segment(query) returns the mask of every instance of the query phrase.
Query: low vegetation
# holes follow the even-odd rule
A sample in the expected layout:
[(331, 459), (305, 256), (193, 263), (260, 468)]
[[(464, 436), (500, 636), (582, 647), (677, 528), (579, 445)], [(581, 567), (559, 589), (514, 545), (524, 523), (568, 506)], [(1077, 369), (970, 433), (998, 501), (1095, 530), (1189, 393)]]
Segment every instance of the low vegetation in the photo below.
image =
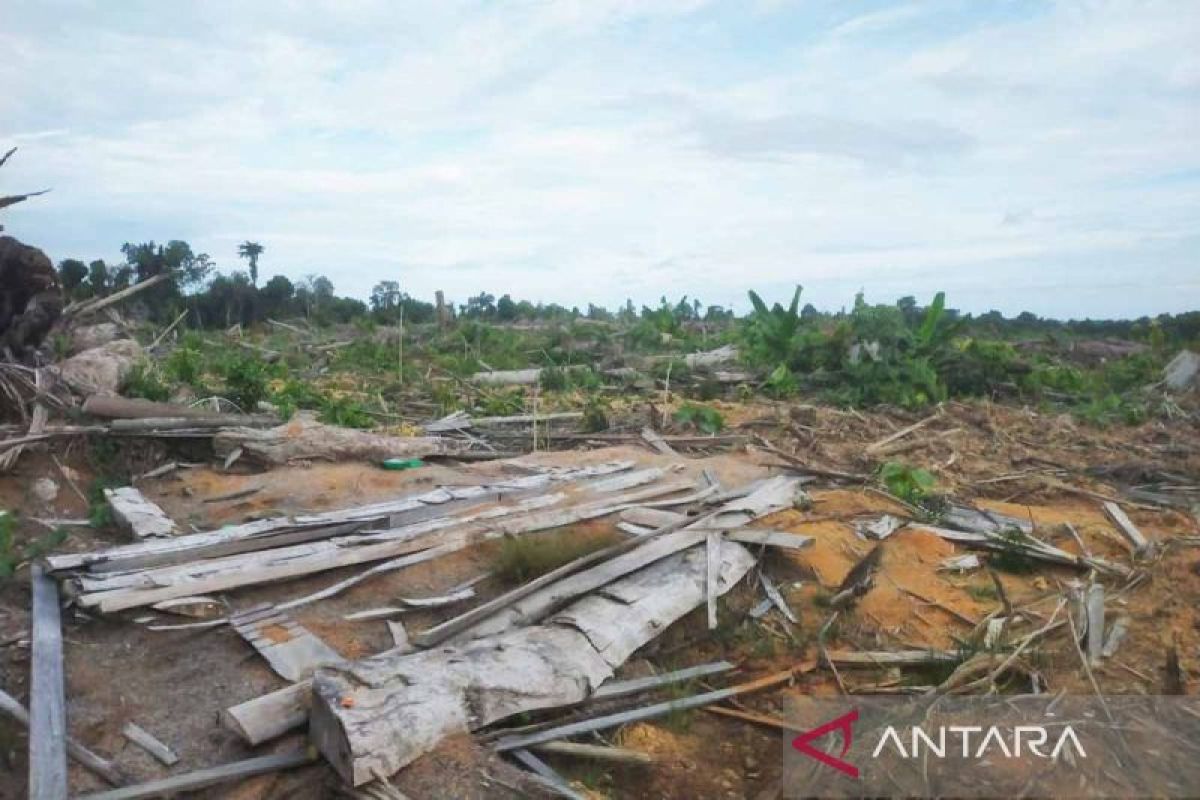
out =
[[(1124, 321), (1054, 321), (1026, 313), (1009, 318), (995, 311), (978, 316), (957, 312), (939, 292), (923, 307), (911, 296), (890, 304), (872, 304), (860, 293), (850, 308), (830, 313), (802, 303), (803, 289), (797, 285), (785, 305), (748, 291), (751, 312), (745, 316), (687, 297), (638, 309), (630, 301), (614, 312), (592, 304), (583, 310), (483, 293), (443, 308), (411, 297), (394, 282), (380, 282), (365, 302), (336, 296), (331, 280), (314, 274), (297, 283), (277, 274), (259, 285), (258, 270), (270, 254), (253, 241), (239, 248), (251, 271), (216, 275), (213, 260), (182, 242), (125, 244), (126, 264), (64, 260), (58, 271), (74, 299), (104, 294), (165, 271), (175, 277), (137, 297), (127, 308), (155, 333), (184, 313), (176, 338), (163, 356), (138, 365), (126, 380), (125, 394), (154, 400), (220, 398), (249, 413), (268, 403), (285, 417), (306, 409), (328, 423), (354, 427), (409, 427), (433, 416), (460, 410), (486, 416), (522, 414), (538, 411), (581, 410), (586, 431), (602, 432), (635, 394), (669, 401), (667, 421), (681, 432), (719, 433), (726, 425), (716, 400), (797, 399), (846, 407), (882, 406), (916, 410), (950, 399), (981, 397), (1070, 412), (1090, 425), (1136, 424), (1174, 411), (1159, 395), (1145, 391), (1174, 351), (1200, 342), (1200, 312)], [(475, 371), (542, 368), (536, 387), (478, 387), (468, 380)], [(683, 355), (735, 345), (739, 361), (721, 367), (741, 378), (732, 380), (686, 365)]]

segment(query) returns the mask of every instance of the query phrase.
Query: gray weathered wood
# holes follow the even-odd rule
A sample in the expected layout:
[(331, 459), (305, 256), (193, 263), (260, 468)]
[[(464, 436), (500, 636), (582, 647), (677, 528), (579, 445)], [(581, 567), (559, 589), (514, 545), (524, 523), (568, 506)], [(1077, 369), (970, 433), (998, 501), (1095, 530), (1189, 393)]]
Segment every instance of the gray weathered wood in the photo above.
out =
[(1103, 508), (1108, 516), (1117, 527), (1120, 532), (1129, 542), (1132, 546), (1136, 555), (1144, 555), (1150, 551), (1151, 544), (1127, 515), (1116, 503), (1109, 501), (1103, 504)]
[(708, 630), (715, 630), (718, 625), (717, 602), (717, 578), (720, 567), (721, 531), (709, 531), (706, 536), (706, 607)]
[(794, 624), (798, 622), (797, 618), (778, 589), (768, 576), (763, 572), (759, 572), (760, 583), (767, 596), (789, 622)]
[(780, 531), (755, 528), (742, 528), (726, 532), (726, 539), (748, 545), (763, 545), (785, 549), (797, 550), (806, 548), (812, 545), (815, 540), (811, 537)]
[(603, 684), (591, 695), (591, 699), (609, 699), (648, 691), (679, 682), (721, 673), (735, 668), (735, 664), (725, 661), (719, 661), (673, 671), (657, 675), (620, 681), (608, 681)]
[(111, 508), (115, 519), (119, 525), (129, 531), (136, 540), (141, 540), (154, 537), (168, 537), (176, 535), (179, 531), (178, 526), (160, 507), (149, 500), (135, 487), (121, 487), (113, 489), (105, 489), (104, 494)]
[(309, 750), (256, 757), (215, 767), (195, 771), (141, 784), (81, 796), (78, 800), (137, 800), (174, 795), (186, 791), (193, 791), (237, 780), (296, 767), (311, 763), (315, 760), (315, 755)]
[(962, 660), (962, 656), (955, 652), (931, 650), (904, 650), (900, 651), (827, 651), (826, 655), (829, 661), (838, 666), (861, 666), (865, 667), (882, 666), (915, 666), (931, 664), (954, 663)]
[(673, 456), (678, 456), (678, 454), (658, 433), (649, 427), (644, 427), (641, 432), (642, 439), (654, 449), (661, 454)]
[(596, 761), (646, 765), (655, 763), (654, 757), (649, 754), (626, 748), (604, 745), (596, 745), (573, 742), (555, 741), (534, 745), (529, 749), (548, 754), (583, 758)]
[[(695, 549), (657, 562), (570, 605), (545, 624), (510, 630), (500, 635), (402, 656), (378, 656), (316, 673), (309, 736), (346, 782), (358, 785), (380, 774), (389, 776), (449, 736), (525, 711), (573, 704), (587, 698), (628, 657), (667, 626), (702, 603), (705, 595), (705, 552)], [(741, 546), (730, 544), (722, 548), (721, 588), (729, 589), (753, 565), (753, 557)]]
[(731, 500), (717, 511), (693, 520), (677, 521), (646, 537), (631, 539), (577, 560), (463, 616), (442, 625), (414, 640), (418, 645), (427, 646), (446, 640), (446, 631), (460, 639), (492, 635), (516, 625), (528, 625), (541, 620), (571, 600), (656, 561), (705, 541), (709, 530), (725, 530), (720, 523), (727, 519), (737, 528), (754, 519), (789, 507), (800, 484), (793, 479), (776, 478), (761, 485), (753, 494)]
[(31, 707), (29, 730), (29, 800), (65, 800), (68, 791), (66, 742), (67, 738), (62, 636), (58, 589), (56, 582), (35, 565), (31, 571), (32, 606)]
[(171, 766), (179, 761), (178, 755), (166, 745), (150, 733), (133, 722), (127, 722), (121, 733), (128, 739), (141, 747), (166, 766)]
[(1088, 588), (1086, 598), (1087, 632), (1087, 645), (1086, 652), (1093, 665), (1097, 664), (1102, 656), (1103, 642), (1105, 631), (1105, 593), (1103, 585), (1099, 583), (1093, 583)]
[(230, 623), (242, 638), (259, 652), (275, 672), (285, 679), (294, 682), (308, 677), (319, 667), (340, 662), (342, 657), (317, 636), (271, 605), (267, 604), (230, 618)]
[(87, 568), (96, 571), (122, 571), (235, 554), (345, 534), (402, 514), (407, 522), (413, 515), (446, 508), (452, 502), (470, 502), (543, 489), (552, 484), (608, 475), (632, 469), (633, 461), (614, 461), (564, 470), (548, 471), (485, 485), (465, 486), (446, 486), (377, 503), (313, 514), (274, 517), (210, 531), (175, 537), (169, 540), (124, 545), (88, 553), (52, 555), (45, 560), (52, 571)]
[(584, 796), (573, 790), (563, 778), (548, 765), (528, 750), (520, 749), (512, 752), (513, 756), (542, 780), (544, 786), (556, 794), (569, 800), (586, 800)]
[(547, 494), (528, 497), (518, 503), (486, 508), (468, 515), (438, 518), (394, 529), (359, 534), (264, 551), (104, 577), (81, 575), (77, 579), (83, 591), (78, 597), (80, 606), (96, 608), (105, 613), (138, 607), (197, 592), (207, 593), (292, 578), (345, 566), (378, 561), (428, 549), (458, 549), (492, 538), (554, 528), (618, 512), (628, 505), (690, 488), (690, 483), (666, 483), (600, 500), (559, 508), (545, 509), (565, 499), (564, 494)]
[(1102, 655), (1105, 659), (1114, 656), (1128, 631), (1129, 619), (1127, 615), (1119, 615), (1112, 625), (1104, 642), (1102, 649)]

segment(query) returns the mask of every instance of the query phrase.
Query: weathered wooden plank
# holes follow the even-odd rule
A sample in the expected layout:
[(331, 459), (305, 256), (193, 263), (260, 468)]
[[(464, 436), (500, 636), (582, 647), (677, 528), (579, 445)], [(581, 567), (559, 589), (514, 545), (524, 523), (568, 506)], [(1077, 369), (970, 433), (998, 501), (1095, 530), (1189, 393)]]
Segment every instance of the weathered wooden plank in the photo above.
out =
[(228, 782), (305, 765), (314, 762), (317, 756), (310, 750), (256, 757), (215, 767), (195, 771), (141, 784), (94, 793), (82, 796), (77, 800), (137, 800), (172, 795), (187, 791), (194, 791)]
[(860, 666), (864, 667), (883, 666), (915, 666), (945, 663), (956, 663), (962, 660), (962, 656), (955, 652), (932, 650), (879, 651), (828, 651), (826, 655), (828, 660), (838, 666)]
[(1104, 502), (1103, 507), (1110, 520), (1115, 524), (1122, 535), (1129, 541), (1136, 555), (1144, 555), (1151, 550), (1151, 542), (1145, 537), (1120, 506), (1113, 502)]
[(706, 607), (708, 630), (715, 630), (718, 625), (717, 602), (717, 579), (720, 567), (721, 533), (717, 531), (711, 531), (706, 534)]
[(413, 525), (294, 546), (132, 573), (121, 573), (105, 577), (79, 576), (78, 580), (84, 590), (77, 600), (82, 607), (94, 607), (105, 613), (138, 607), (197, 592), (207, 593), (305, 575), (345, 566), (376, 561), (431, 548), (458, 549), (491, 538), (553, 528), (617, 512), (630, 504), (690, 488), (683, 482), (657, 485), (602, 500), (548, 511), (536, 510), (560, 502), (566, 495), (546, 494), (527, 498), (515, 504), (488, 508), (470, 515), (434, 519)]
[(644, 427), (641, 432), (642, 439), (654, 449), (661, 454), (673, 456), (678, 456), (678, 453), (664, 440), (661, 435), (649, 427)]
[(62, 635), (58, 588), (56, 582), (35, 565), (31, 571), (32, 609), (31, 680), (31, 708), (29, 730), (29, 800), (65, 800), (68, 791), (66, 742), (67, 737)]
[(275, 672), (288, 681), (297, 681), (308, 677), (319, 667), (340, 662), (342, 657), (317, 636), (296, 622), (284, 612), (278, 612), (274, 607), (268, 606), (265, 614), (258, 611), (231, 617), (230, 623), (239, 634), (244, 639), (259, 652)]
[(604, 476), (633, 469), (634, 462), (625, 459), (564, 470), (552, 470), (484, 485), (445, 486), (367, 505), (311, 514), (281, 516), (169, 539), (124, 545), (88, 553), (50, 555), (45, 559), (51, 571), (72, 570), (86, 568), (96, 571), (121, 571), (235, 554), (344, 534), (403, 515), (402, 522), (414, 522), (412, 515), (432, 507), (448, 510), (451, 503), (496, 499), (546, 488), (551, 484)]
[(105, 489), (104, 493), (117, 523), (131, 533), (136, 540), (157, 537), (170, 537), (179, 533), (178, 526), (160, 507), (149, 500), (135, 487), (121, 487), (113, 489)]
[(302, 726), (307, 722), (312, 692), (312, 680), (304, 680), (231, 707), (222, 712), (220, 719), (223, 725), (236, 733), (251, 745), (257, 745), (282, 735), (288, 731)]
[(459, 640), (491, 635), (517, 625), (528, 625), (544, 618), (571, 600), (656, 561), (705, 541), (708, 531), (722, 529), (718, 523), (725, 519), (738, 527), (753, 519), (789, 507), (800, 485), (794, 479), (778, 478), (765, 483), (750, 495), (733, 499), (717, 511), (694, 520), (679, 520), (645, 537), (625, 541), (577, 560), (464, 615), (434, 628), (414, 640), (419, 646), (431, 646), (454, 634)]
[(1105, 595), (1104, 586), (1099, 583), (1092, 583), (1088, 588), (1085, 601), (1086, 605), (1087, 630), (1086, 649), (1089, 660), (1095, 665), (1099, 663), (1103, 649), (1105, 629)]
[(735, 664), (725, 661), (718, 661), (647, 677), (620, 681), (609, 681), (604, 683), (591, 695), (591, 699), (609, 699), (648, 691), (679, 682), (721, 673), (735, 668)]
[(812, 545), (815, 540), (811, 537), (780, 531), (755, 528), (741, 528), (727, 532), (726, 536), (729, 540), (749, 545), (764, 545), (772, 547), (795, 550), (804, 549)]
[(596, 745), (573, 742), (555, 741), (534, 745), (529, 749), (546, 754), (583, 758), (595, 761), (645, 765), (654, 764), (655, 760), (652, 755), (627, 748), (604, 745)]

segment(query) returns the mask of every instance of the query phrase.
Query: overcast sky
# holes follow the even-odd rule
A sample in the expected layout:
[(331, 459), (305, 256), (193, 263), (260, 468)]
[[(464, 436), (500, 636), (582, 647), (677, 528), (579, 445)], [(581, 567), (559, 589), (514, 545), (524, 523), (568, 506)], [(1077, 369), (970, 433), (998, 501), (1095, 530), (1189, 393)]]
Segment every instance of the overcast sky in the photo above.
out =
[(327, 274), (340, 292), (364, 297), (383, 278), (428, 299), (438, 287), (460, 302), (480, 290), (572, 305), (656, 302), (663, 293), (746, 309), (746, 288), (783, 300), (796, 282), (821, 309), (846, 306), (861, 287), (876, 302), (946, 290), (951, 307), (1072, 317), (1129, 316), (1200, 308), (1200, 2), (965, 0), (939, 2), (604, 0), (404, 4), (390, 0), (135, 2), (40, 2), (6, 7), (0, 34), (0, 148), (22, 148), (0, 174), (0, 193), (53, 187), (54, 192), (3, 212), (6, 231), (60, 258), (119, 260), (122, 241), (184, 239), (228, 270), (239, 268), (235, 246), (246, 238), (263, 243), (262, 274)]

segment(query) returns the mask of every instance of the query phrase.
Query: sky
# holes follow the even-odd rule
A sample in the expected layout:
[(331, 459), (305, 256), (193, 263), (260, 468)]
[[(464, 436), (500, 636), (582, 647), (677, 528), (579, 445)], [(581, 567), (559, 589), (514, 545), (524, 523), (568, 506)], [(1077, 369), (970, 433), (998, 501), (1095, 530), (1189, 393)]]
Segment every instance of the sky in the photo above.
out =
[(262, 242), (261, 274), (328, 275), (339, 292), (364, 298), (381, 279), (428, 300), (439, 287), (459, 303), (481, 291), (572, 306), (656, 303), (663, 294), (746, 310), (746, 289), (785, 301), (796, 283), (819, 309), (847, 307), (860, 289), (875, 303), (945, 291), (951, 308), (1072, 318), (1133, 316), (1200, 309), (1200, 2), (929, 0), (923, 2), (627, 0), (402, 3), (395, 0), (136, 0), (80, 2), (9, 3), (0, 32), (0, 149), (21, 148), (0, 173), (0, 194), (52, 187), (53, 192), (2, 212), (5, 232), (44, 249), (51, 258), (119, 261), (123, 241), (184, 239), (228, 271), (240, 268), (238, 242)]

